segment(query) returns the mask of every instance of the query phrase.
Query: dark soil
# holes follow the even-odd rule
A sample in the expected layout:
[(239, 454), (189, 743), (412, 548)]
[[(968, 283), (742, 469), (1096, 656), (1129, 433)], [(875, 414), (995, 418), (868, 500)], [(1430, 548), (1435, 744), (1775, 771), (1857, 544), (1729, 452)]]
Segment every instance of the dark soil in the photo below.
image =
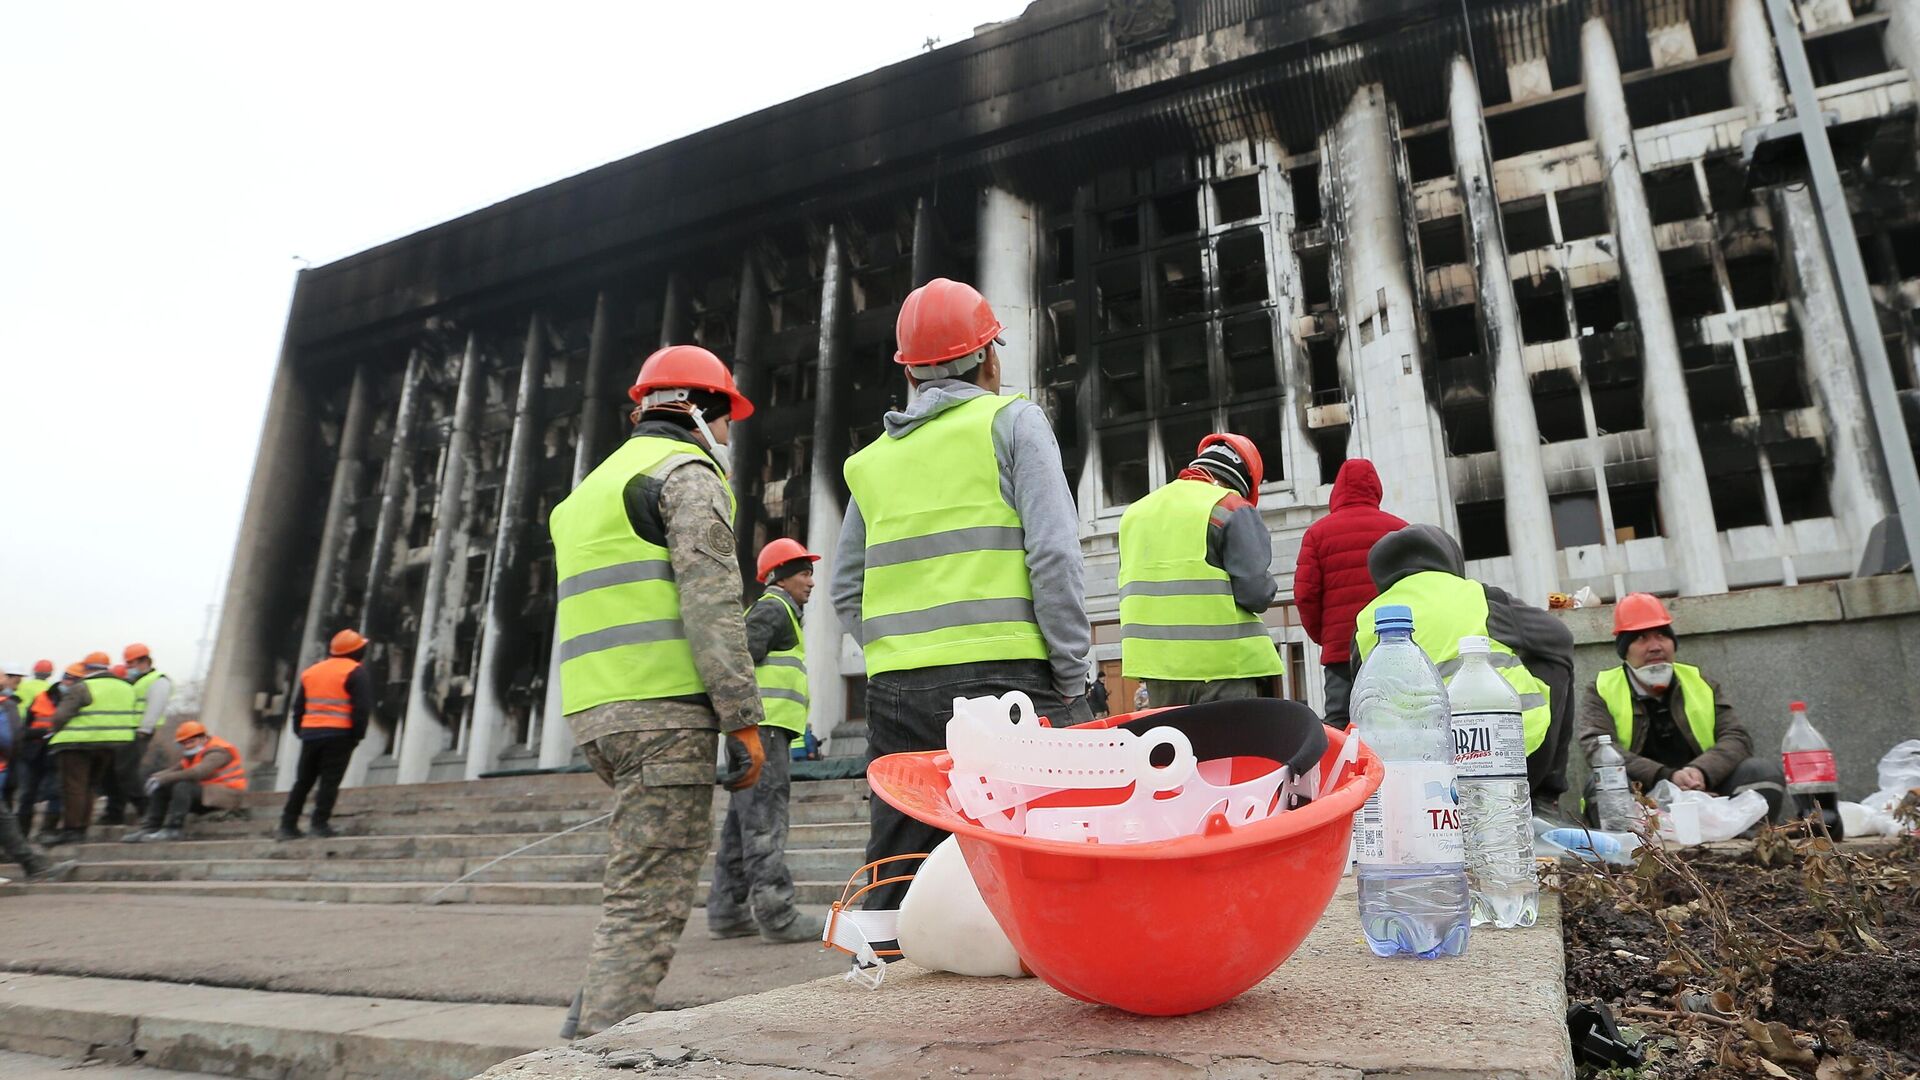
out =
[[(1920, 1076), (1920, 847), (1882, 845), (1863, 855), (1843, 844), (1844, 860), (1818, 859), (1803, 844), (1798, 850), (1777, 843), (1763, 866), (1750, 846), (1738, 851), (1696, 849), (1679, 857), (1711, 894), (1704, 900), (1682, 873), (1652, 864), (1620, 872), (1608, 882), (1579, 872), (1563, 880), (1567, 987), (1570, 1002), (1605, 1001), (1621, 1023), (1644, 1035), (1649, 1063), (1637, 1076), (1652, 1080), (1748, 1077)], [(1753, 1031), (1752, 1022), (1785, 1024), (1795, 1045)], [(1722, 1022), (1688, 1015), (1711, 1008), (1725, 1012)], [(1677, 925), (1678, 941), (1670, 940), (1656, 911)], [(1684, 959), (1687, 949), (1706, 962), (1706, 971)], [(1705, 1004), (1716, 990), (1726, 993), (1714, 1006)]]

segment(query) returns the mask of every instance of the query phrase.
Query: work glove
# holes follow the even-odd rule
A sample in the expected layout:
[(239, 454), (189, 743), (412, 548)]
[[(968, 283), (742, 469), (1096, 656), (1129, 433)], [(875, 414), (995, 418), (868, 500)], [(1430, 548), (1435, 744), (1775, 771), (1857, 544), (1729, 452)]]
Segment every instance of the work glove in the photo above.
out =
[(147, 779), (144, 786), (145, 792), (148, 796), (154, 795), (159, 789), (161, 782), (157, 773)]
[(747, 790), (756, 784), (764, 763), (764, 750), (758, 726), (750, 726), (727, 732), (724, 743), (727, 764), (718, 773), (717, 782), (733, 791)]

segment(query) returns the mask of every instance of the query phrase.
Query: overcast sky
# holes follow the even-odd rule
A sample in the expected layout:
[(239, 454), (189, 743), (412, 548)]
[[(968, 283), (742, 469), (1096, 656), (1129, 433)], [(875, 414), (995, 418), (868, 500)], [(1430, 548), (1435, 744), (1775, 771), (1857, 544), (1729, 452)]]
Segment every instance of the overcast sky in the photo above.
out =
[[(837, 0), (671, 3), (563, 2), (93, 3), (44, 0), (0, 5), (0, 464), (8, 509), (0, 530), (0, 659), (74, 661), (87, 651), (147, 642), (161, 667), (192, 676), (207, 607), (222, 598), (298, 257), (316, 266), (538, 186), (919, 53), (930, 36), (954, 44), (981, 23), (1017, 16), (1026, 0)], [(323, 506), (288, 506), (285, 513), (322, 516)]]

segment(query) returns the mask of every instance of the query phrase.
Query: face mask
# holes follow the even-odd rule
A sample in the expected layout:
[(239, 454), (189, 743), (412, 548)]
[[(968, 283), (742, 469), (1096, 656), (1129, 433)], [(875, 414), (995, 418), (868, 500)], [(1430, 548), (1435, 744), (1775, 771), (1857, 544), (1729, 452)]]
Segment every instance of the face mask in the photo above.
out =
[(703, 411), (697, 407), (692, 407), (689, 412), (699, 432), (705, 440), (710, 454), (718, 465), (723, 475), (730, 475), (730, 455), (729, 448), (715, 439), (712, 431), (704, 419)]
[(1653, 694), (1664, 693), (1673, 682), (1673, 665), (1669, 663), (1647, 664), (1637, 669), (1631, 669), (1635, 680), (1644, 689)]

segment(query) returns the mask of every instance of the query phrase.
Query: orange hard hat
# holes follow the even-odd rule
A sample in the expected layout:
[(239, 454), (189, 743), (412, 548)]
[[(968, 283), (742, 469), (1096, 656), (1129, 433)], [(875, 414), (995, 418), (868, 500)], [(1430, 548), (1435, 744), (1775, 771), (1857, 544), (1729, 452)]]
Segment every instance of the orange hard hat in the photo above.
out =
[(128, 667), (123, 663), (115, 663), (110, 666), (109, 670), (112, 675), (118, 678), (125, 679), (128, 673)]
[(176, 742), (184, 742), (197, 737), (205, 736), (207, 732), (204, 726), (198, 721), (189, 720), (181, 723), (175, 733)]
[(628, 396), (635, 402), (642, 404), (649, 393), (659, 390), (680, 389), (699, 389), (725, 394), (730, 400), (729, 418), (733, 421), (743, 420), (753, 413), (753, 404), (739, 392), (730, 370), (714, 353), (695, 345), (670, 345), (651, 354), (643, 363)]
[(44, 676), (51, 675), (54, 670), (54, 665), (52, 661), (48, 659), (40, 659), (34, 663), (32, 671), (35, 676)]
[(1659, 598), (1647, 593), (1632, 593), (1620, 598), (1616, 606), (1614, 616), (1614, 634), (1634, 632), (1672, 625), (1673, 619)]
[(85, 664), (81, 662), (76, 662), (67, 666), (64, 670), (66, 676), (77, 679), (85, 677), (87, 669)]
[(334, 656), (341, 656), (350, 654), (362, 648), (368, 644), (368, 640), (355, 630), (351, 628), (339, 630), (330, 640), (330, 654)]
[(123, 660), (130, 662), (136, 659), (150, 659), (150, 652), (147, 646), (141, 643), (134, 643), (126, 646), (123, 652)]
[(934, 365), (968, 355), (995, 341), (1005, 329), (984, 297), (972, 286), (945, 278), (936, 278), (911, 292), (903, 303), (896, 321), (897, 350), (895, 362), (908, 366)]
[(112, 663), (110, 656), (103, 651), (94, 651), (86, 655), (83, 659), (83, 664), (89, 667), (103, 669), (107, 669)]
[[(1257, 505), (1260, 488), (1264, 480), (1264, 468), (1263, 459), (1254, 442), (1247, 436), (1229, 432), (1208, 434), (1200, 441), (1196, 453), (1200, 458), (1215, 457), (1222, 466), (1242, 468), (1249, 485), (1246, 498)], [(1238, 458), (1238, 465), (1233, 461)]]
[(761, 582), (768, 582), (773, 571), (785, 564), (802, 559), (814, 562), (820, 561), (821, 556), (810, 552), (797, 541), (786, 537), (781, 537), (770, 542), (762, 548), (757, 560), (756, 575)]

